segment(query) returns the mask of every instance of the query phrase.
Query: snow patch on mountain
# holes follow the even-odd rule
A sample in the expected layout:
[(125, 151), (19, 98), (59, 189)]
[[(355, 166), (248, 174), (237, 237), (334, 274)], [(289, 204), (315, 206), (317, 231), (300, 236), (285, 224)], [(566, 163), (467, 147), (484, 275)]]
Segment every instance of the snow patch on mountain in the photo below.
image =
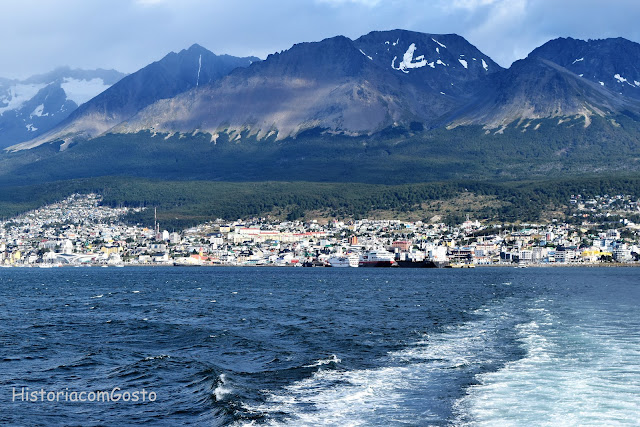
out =
[(443, 44), (439, 42), (433, 38), (431, 39), (441, 47), (446, 48), (446, 45)]
[(365, 53), (362, 49), (359, 49), (360, 52), (366, 57), (371, 60), (373, 60), (373, 58)]
[(46, 86), (45, 84), (14, 84), (7, 89), (9, 93), (4, 96), (0, 95), (0, 115), (9, 110), (18, 109), (26, 102), (35, 96), (40, 90)]
[(577, 59), (572, 62), (572, 65), (578, 62), (584, 61), (584, 57)]
[(614, 77), (619, 83), (623, 83), (627, 81), (627, 79), (623, 77), (619, 74), (615, 74)]
[(94, 78), (90, 80), (81, 80), (73, 78), (65, 78), (61, 86), (65, 92), (68, 99), (74, 101), (78, 106), (86, 102), (110, 87), (110, 85), (105, 84), (101, 78)]
[(199, 85), (199, 80), (201, 71), (202, 61), (202, 56), (200, 53), (199, 58), (198, 63), (199, 61), (199, 63), (197, 75), (196, 87), (200, 86)]
[(462, 59), (458, 59), (458, 60), (465, 69), (468, 69), (468, 64), (466, 60)]
[(30, 115), (31, 118), (35, 116), (40, 117), (47, 116), (50, 114), (46, 113), (43, 114), (44, 108), (44, 104), (41, 104), (37, 106)]
[(486, 72), (487, 70), (488, 72), (488, 66), (484, 59), (481, 59), (482, 65)]
[(413, 55), (414, 55), (416, 48), (415, 43), (412, 43), (404, 54), (403, 59), (398, 65), (398, 67), (395, 67), (395, 63), (397, 56), (393, 59), (391, 65), (393, 69), (401, 71), (405, 73), (409, 73), (408, 69), (419, 68), (430, 65), (423, 55), (418, 56), (414, 59)]

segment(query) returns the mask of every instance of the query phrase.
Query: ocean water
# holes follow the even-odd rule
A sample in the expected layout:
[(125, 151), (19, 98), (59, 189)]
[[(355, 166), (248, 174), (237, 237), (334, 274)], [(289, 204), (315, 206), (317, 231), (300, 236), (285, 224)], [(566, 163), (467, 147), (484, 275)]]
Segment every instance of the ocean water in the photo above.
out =
[[(635, 268), (477, 268), (472, 270), (268, 268), (133, 268), (1, 269), (0, 274), (0, 425), (292, 425), (296, 426), (455, 425), (528, 426), (535, 425), (639, 425), (640, 410), (640, 270)], [(77, 401), (80, 392), (114, 391), (118, 401)], [(155, 398), (141, 401), (142, 390)]]

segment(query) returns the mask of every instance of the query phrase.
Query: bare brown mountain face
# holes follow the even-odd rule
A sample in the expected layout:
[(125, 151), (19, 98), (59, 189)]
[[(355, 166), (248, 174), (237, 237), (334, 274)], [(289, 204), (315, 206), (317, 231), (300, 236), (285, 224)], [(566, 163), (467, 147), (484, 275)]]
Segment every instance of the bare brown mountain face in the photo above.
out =
[(169, 133), (187, 133), (198, 131), (211, 134), (214, 141), (221, 132), (238, 135), (245, 132), (260, 139), (274, 134), (279, 139), (293, 137), (305, 130), (316, 128), (353, 135), (371, 134), (391, 126), (408, 125), (413, 122), (433, 125), (445, 114), (473, 97), (489, 74), (500, 71), (500, 67), (461, 37), (454, 35), (433, 35), (397, 30), (386, 32), (374, 32), (353, 41), (345, 37), (336, 37), (313, 43), (301, 43), (282, 53), (271, 55), (264, 61), (236, 71), (223, 79), (208, 86), (194, 89), (172, 99), (163, 100), (145, 109), (113, 130), (117, 133), (134, 133), (144, 130)]

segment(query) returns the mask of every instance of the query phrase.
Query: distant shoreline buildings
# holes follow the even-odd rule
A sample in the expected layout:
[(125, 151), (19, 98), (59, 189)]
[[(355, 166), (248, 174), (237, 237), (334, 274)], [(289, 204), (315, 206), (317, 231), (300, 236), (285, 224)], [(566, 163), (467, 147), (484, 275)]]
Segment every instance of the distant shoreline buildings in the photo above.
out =
[[(605, 196), (584, 200), (579, 196), (572, 196), (568, 202), (576, 211), (572, 224), (553, 220), (547, 224), (531, 224), (516, 226), (504, 224), (489, 224), (468, 220), (454, 227), (439, 223), (407, 222), (396, 220), (333, 220), (326, 223), (293, 221), (277, 222), (255, 219), (229, 223), (219, 220), (177, 232), (161, 231), (156, 221), (153, 228), (125, 224), (121, 219), (128, 214), (139, 212), (142, 208), (111, 208), (100, 205), (101, 197), (95, 194), (82, 195), (76, 194), (64, 200), (18, 216), (0, 223), (0, 265), (32, 267), (75, 266), (171, 265), (188, 266), (330, 266), (408, 266), (453, 267), (503, 265), (524, 266), (637, 264), (640, 252), (638, 233), (640, 227), (622, 216), (620, 212), (639, 213), (638, 203), (627, 196)], [(620, 218), (614, 229), (609, 219), (600, 223), (575, 220), (588, 211), (606, 219), (615, 211)]]

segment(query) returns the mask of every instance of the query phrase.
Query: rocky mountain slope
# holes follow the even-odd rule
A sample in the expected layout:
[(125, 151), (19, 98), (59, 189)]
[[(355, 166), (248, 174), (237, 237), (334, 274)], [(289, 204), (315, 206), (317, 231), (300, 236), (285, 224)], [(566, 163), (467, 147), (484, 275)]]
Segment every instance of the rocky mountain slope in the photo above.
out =
[(422, 126), (434, 126), (444, 114), (462, 105), (476, 93), (490, 74), (500, 71), (501, 67), (458, 35), (435, 35), (396, 30), (371, 33), (354, 41), (340, 36), (313, 43), (301, 43), (284, 52), (271, 55), (264, 61), (235, 72), (211, 85), (195, 88), (175, 98), (158, 101), (111, 131), (118, 133), (133, 133), (143, 130), (171, 133), (207, 132), (215, 140), (220, 133), (256, 135), (258, 139), (273, 135), (280, 139), (292, 137), (306, 130), (316, 128), (351, 135), (371, 134), (391, 126), (418, 124)]
[(204, 86), (226, 75), (237, 67), (245, 67), (260, 59), (253, 57), (241, 58), (225, 55), (219, 56), (196, 44), (178, 53), (172, 52), (161, 59), (124, 78), (114, 85), (84, 104), (51, 130), (39, 137), (19, 145), (18, 149), (31, 148), (47, 142), (62, 140), (68, 144), (74, 140), (90, 139), (99, 135), (133, 115), (145, 107), (159, 100), (173, 97), (189, 89)]

